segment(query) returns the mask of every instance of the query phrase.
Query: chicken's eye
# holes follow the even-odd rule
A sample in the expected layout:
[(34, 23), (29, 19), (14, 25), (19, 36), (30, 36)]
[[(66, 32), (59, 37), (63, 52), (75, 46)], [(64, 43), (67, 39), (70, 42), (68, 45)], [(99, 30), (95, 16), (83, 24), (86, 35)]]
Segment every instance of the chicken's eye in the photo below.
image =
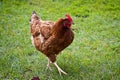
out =
[(65, 26), (63, 27), (69, 26), (70, 23), (68, 19), (66, 19), (63, 24)]

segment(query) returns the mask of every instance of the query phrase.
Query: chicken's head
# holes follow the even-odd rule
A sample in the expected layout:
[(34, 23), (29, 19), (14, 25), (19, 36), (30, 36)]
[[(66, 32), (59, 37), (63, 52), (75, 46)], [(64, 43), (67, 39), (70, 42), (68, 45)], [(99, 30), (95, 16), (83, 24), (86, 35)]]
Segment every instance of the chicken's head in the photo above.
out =
[(73, 23), (73, 21), (70, 15), (68, 14), (66, 14), (66, 17), (64, 21), (64, 26), (70, 28)]

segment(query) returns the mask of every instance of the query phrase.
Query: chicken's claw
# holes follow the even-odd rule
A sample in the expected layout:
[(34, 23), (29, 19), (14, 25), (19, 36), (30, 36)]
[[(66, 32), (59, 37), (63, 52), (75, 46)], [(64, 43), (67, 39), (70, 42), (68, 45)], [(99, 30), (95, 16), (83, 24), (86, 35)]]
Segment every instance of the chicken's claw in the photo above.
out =
[(51, 61), (50, 61), (48, 57), (48, 65), (47, 63), (46, 69), (52, 70), (50, 66)]
[(62, 72), (64, 74), (67, 75), (67, 73), (62, 70), (57, 64), (55, 61), (54, 64), (57, 68), (59, 72), (60, 76)]

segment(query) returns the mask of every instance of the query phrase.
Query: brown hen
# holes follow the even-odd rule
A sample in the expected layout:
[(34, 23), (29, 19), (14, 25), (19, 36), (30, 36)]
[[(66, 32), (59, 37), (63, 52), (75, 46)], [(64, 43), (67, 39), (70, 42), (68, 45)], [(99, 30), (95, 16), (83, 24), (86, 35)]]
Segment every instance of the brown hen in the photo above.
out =
[(61, 76), (61, 73), (66, 74), (68, 73), (65, 72), (57, 65), (56, 60), (56, 56), (63, 50), (71, 44), (74, 38), (74, 35), (72, 31), (71, 26), (73, 23), (73, 21), (71, 17), (69, 16), (71, 15), (66, 14), (66, 18), (61, 18), (56, 21), (57, 22), (48, 21), (44, 21), (40, 19), (37, 15), (35, 11), (32, 14), (30, 22), (31, 35), (32, 43), (35, 47), (38, 50), (48, 57), (48, 61), (47, 68), (51, 69), (50, 66), (51, 61), (57, 68)]

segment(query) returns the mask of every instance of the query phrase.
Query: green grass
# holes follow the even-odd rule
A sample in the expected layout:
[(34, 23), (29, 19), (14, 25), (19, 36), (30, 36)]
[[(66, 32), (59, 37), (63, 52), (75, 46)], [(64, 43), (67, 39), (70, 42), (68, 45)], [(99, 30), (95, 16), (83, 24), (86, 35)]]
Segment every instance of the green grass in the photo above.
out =
[[(34, 76), (38, 76), (42, 80), (120, 80), (120, 0), (66, 0), (0, 0), (0, 80), (30, 80)], [(72, 16), (74, 21), (75, 25), (71, 26), (76, 29), (74, 30), (75, 38), (72, 44), (62, 52), (64, 54), (62, 54), (57, 57), (57, 61), (59, 65), (62, 69), (68, 73), (68, 75), (66, 75), (60, 76), (56, 68), (52, 64), (52, 71), (46, 70), (46, 67), (47, 61), (46, 57), (34, 48), (31, 43), (30, 36), (30, 30), (29, 21), (31, 14), (34, 9), (42, 19), (46, 20), (50, 20), (54, 21), (61, 17), (64, 17), (65, 14), (68, 13)]]

